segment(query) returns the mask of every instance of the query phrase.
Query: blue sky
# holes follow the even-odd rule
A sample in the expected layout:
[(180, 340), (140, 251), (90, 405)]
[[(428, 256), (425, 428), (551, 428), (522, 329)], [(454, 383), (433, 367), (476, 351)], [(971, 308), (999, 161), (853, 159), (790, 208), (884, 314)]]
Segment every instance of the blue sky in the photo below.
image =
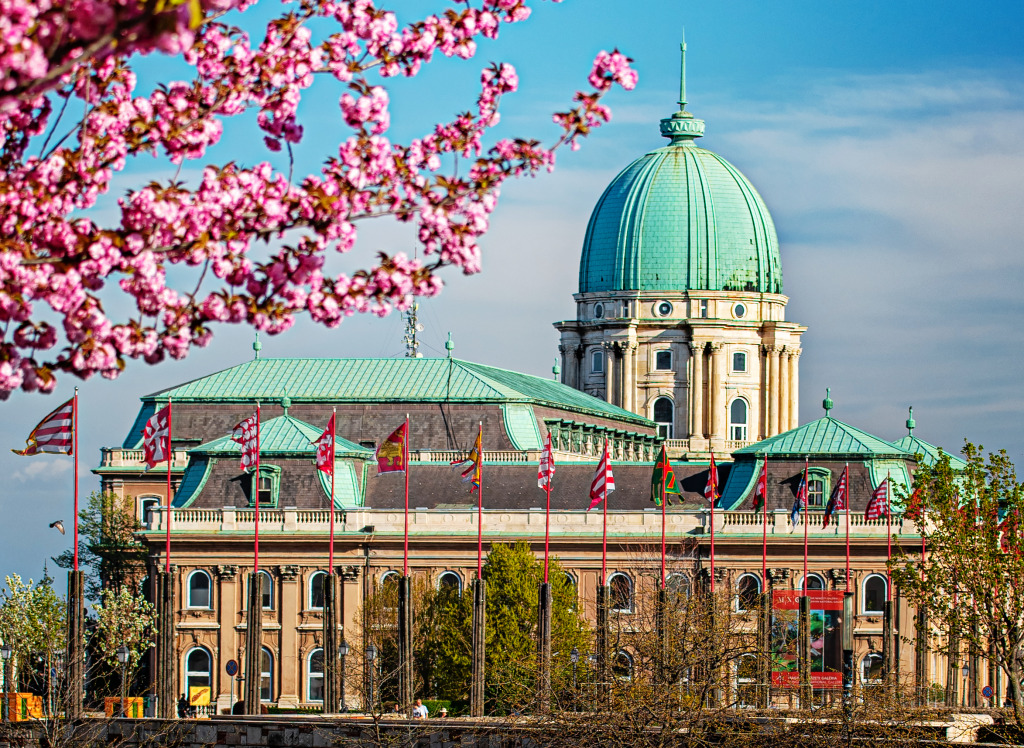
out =
[[(472, 61), (441, 61), (415, 80), (392, 82), (393, 138), (403, 140), (427, 131), (432, 123), (472, 106), (480, 69), (492, 59), (514, 63), (520, 73), (520, 92), (505, 99), (499, 135), (553, 136), (550, 117), (584, 81), (595, 52), (616, 47), (633, 57), (641, 78), (636, 91), (609, 96), (615, 117), (575, 153), (561, 152), (556, 173), (507, 186), (484, 245), (484, 271), (470, 278), (449, 272), (443, 296), (422, 302), (424, 354), (443, 355), (443, 340), (452, 332), (458, 357), (549, 376), (558, 338), (550, 323), (573, 315), (579, 253), (589, 213), (607, 183), (634, 158), (661, 144), (656, 123), (676, 109), (679, 33), (686, 24), (689, 109), (708, 123), (702, 145), (726, 157), (751, 179), (773, 214), (781, 243), (788, 318), (808, 326), (801, 363), (801, 422), (818, 417), (826, 385), (837, 405), (832, 415), (882, 437), (900, 437), (908, 405), (914, 405), (918, 436), (956, 451), (965, 437), (1024, 459), (1020, 381), (1024, 335), (1022, 330), (1024, 150), (1024, 4), (1016, 2), (633, 2), (569, 0), (563, 4), (538, 3), (529, 22), (504, 29), (498, 43), (483, 42)], [(211, 346), (186, 360), (149, 367), (133, 362), (119, 380), (64, 381), (54, 397), (17, 394), (4, 404), (0, 430), (6, 447), (19, 447), (37, 419), (82, 386), (81, 495), (99, 487), (88, 469), (99, 464), (99, 447), (119, 445), (134, 418), (141, 395), (251, 358), (251, 331), (222, 329)], [(68, 545), (47, 523), (71, 517), (71, 458), (19, 458), (3, 450), (0, 468), (7, 477), (0, 492), (0, 570), (38, 578), (44, 561)], [(401, 320), (353, 319), (332, 332), (301, 323), (285, 336), (264, 340), (264, 356), (401, 356)], [(302, 104), (307, 137), (297, 152), (298, 167), (312, 168), (338, 135), (337, 91), (328, 90)], [(210, 159), (250, 162), (268, 157), (251, 122), (232, 123)], [(385, 223), (365, 230), (347, 264), (365, 263), (376, 249), (412, 251), (411, 234)], [(117, 179), (117, 191), (174, 171), (148, 158)], [(142, 70), (142, 87), (182, 73), (164, 58), (151, 57)], [(400, 17), (433, 6), (422, 1), (400, 3)]]

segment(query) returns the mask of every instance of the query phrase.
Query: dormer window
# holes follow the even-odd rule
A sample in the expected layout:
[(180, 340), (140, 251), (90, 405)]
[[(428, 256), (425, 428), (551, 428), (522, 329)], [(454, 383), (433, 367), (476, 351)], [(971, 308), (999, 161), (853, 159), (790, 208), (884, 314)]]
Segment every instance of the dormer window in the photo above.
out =
[(254, 506), (256, 501), (252, 491), (252, 484), (257, 482), (259, 494), (259, 501), (261, 508), (268, 507), (273, 507), (278, 504), (280, 485), (281, 470), (278, 466), (270, 465), (261, 465), (258, 480), (252, 475), (248, 476), (248, 485), (245, 486), (249, 505)]

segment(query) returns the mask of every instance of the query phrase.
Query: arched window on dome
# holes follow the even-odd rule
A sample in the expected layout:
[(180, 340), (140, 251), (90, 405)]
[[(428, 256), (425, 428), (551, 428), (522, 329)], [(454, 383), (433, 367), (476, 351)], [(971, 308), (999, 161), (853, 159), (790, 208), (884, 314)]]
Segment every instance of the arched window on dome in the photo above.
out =
[(663, 439), (672, 439), (674, 430), (674, 402), (669, 398), (665, 397), (661, 397), (654, 401), (653, 410), (653, 420), (656, 422), (658, 430), (658, 436)]
[(741, 398), (736, 398), (731, 404), (729, 410), (730, 420), (729, 431), (731, 440), (736, 441), (746, 441), (748, 432), (748, 407), (746, 401)]

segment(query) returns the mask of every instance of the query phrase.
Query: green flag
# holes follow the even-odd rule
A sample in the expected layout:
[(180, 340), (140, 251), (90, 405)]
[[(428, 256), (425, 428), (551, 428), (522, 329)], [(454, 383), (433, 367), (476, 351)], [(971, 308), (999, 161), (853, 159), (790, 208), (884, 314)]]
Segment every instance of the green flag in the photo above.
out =
[(662, 493), (664, 493), (668, 502), (668, 494), (681, 494), (681, 490), (677, 486), (674, 471), (670, 463), (664, 446), (662, 446), (658, 461), (655, 466), (652, 477), (651, 494), (651, 499), (657, 506), (661, 506)]

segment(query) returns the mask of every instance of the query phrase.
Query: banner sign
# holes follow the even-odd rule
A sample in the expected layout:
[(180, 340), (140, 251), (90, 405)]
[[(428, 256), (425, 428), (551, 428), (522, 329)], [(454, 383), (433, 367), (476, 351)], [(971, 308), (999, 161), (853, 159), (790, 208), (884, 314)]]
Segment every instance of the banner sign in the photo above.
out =
[[(815, 689), (840, 689), (842, 685), (842, 614), (844, 593), (840, 591), (808, 590), (807, 595), (810, 601), (809, 633), (810, 639), (810, 686)], [(771, 629), (772, 667), (772, 683), (775, 688), (799, 689), (799, 610), (802, 591), (784, 590), (772, 592), (772, 622)]]

